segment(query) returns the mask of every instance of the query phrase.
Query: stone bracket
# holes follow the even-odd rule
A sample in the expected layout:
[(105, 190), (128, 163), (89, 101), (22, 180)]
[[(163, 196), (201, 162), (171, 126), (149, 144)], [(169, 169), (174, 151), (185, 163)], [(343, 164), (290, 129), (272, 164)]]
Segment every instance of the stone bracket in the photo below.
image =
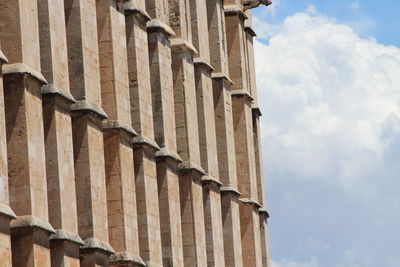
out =
[(55, 232), (54, 228), (47, 222), (34, 216), (30, 215), (26, 215), (24, 216), (19, 216), (15, 219), (10, 222), (10, 227), (11, 229), (24, 228), (37, 228), (43, 230), (48, 233), (50, 234), (54, 234)]
[(223, 186), (220, 188), (220, 192), (223, 193), (231, 193), (239, 197), (240, 195), (241, 197), (241, 193), (237, 190), (234, 188), (230, 186)]
[(264, 207), (260, 207), (258, 210), (259, 214), (264, 216), (265, 218), (265, 220), (269, 218), (270, 218), (270, 216), (268, 212)]
[(113, 255), (110, 256), (110, 263), (116, 263), (127, 264), (132, 263), (141, 266), (145, 267), (146, 265), (142, 259), (138, 256), (126, 251), (124, 252), (117, 252)]
[(196, 49), (191, 43), (184, 39), (179, 37), (180, 38), (171, 38), (171, 48), (176, 49), (181, 49), (189, 52), (193, 57), (198, 55), (198, 51)]
[(38, 81), (39, 83), (43, 85), (48, 83), (47, 81), (40, 71), (35, 70), (27, 65), (23, 63), (14, 63), (12, 64), (6, 64), (2, 66), (2, 70), (3, 76), (10, 75), (21, 75), (25, 74), (29, 75), (34, 79)]
[(121, 121), (115, 120), (105, 120), (102, 122), (102, 126), (103, 130), (108, 131), (117, 131), (121, 134), (123, 134), (131, 138), (132, 138), (135, 136), (137, 136), (137, 134), (133, 128), (129, 125), (119, 122)]
[(202, 66), (207, 69), (211, 72), (215, 71), (215, 68), (212, 67), (210, 63), (206, 61), (202, 58), (199, 56), (193, 58), (193, 62), (195, 66), (197, 65)]
[(56, 229), (54, 234), (50, 235), (50, 240), (59, 241), (68, 241), (72, 243), (74, 243), (80, 246), (84, 246), (84, 242), (78, 234), (66, 231), (62, 229)]
[(182, 172), (196, 172), (202, 176), (206, 175), (205, 174), (205, 172), (203, 168), (199, 165), (191, 161), (183, 161), (182, 163), (178, 164), (178, 170)]
[(169, 36), (173, 37), (174, 35), (175, 37), (175, 32), (166, 24), (156, 19), (152, 19), (146, 23), (147, 29), (150, 31), (159, 31), (163, 32)]
[(10, 217), (8, 218), (12, 219), (16, 219), (17, 217), (14, 212), (9, 205), (4, 203), (0, 203), (0, 216)]
[(80, 112), (93, 114), (99, 117), (103, 120), (104, 119), (108, 118), (108, 117), (104, 110), (96, 105), (85, 100), (81, 100), (71, 105), (71, 111), (76, 112)]
[(84, 240), (84, 245), (79, 249), (84, 250), (93, 250), (101, 252), (107, 254), (114, 254), (115, 252), (113, 248), (107, 243), (103, 241), (99, 240), (95, 238), (87, 238), (85, 239)]
[(151, 18), (147, 12), (147, 11), (140, 8), (133, 2), (132, 1), (129, 1), (125, 2), (123, 7), (124, 9), (125, 15), (136, 14), (142, 17), (142, 19), (146, 22), (151, 20)]

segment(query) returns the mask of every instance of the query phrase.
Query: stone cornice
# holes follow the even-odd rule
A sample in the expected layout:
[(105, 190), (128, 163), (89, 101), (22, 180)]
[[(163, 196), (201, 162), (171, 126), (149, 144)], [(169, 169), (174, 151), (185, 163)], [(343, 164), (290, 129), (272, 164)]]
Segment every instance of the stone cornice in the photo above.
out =
[(224, 11), (226, 15), (237, 15), (243, 19), (248, 19), (248, 17), (245, 13), (242, 8), (242, 6), (238, 5), (224, 5)]
[(1, 50), (0, 51), (0, 63), (8, 63), (8, 60)]
[(2, 66), (2, 70), (3, 76), (10, 75), (21, 75), (26, 74), (30, 76), (41, 84), (43, 85), (48, 83), (47, 81), (40, 71), (35, 70), (29, 66), (23, 63), (14, 63), (12, 64), (6, 64)]
[(182, 163), (178, 164), (178, 170), (182, 172), (196, 172), (202, 176), (205, 175), (205, 172), (203, 168), (199, 165), (198, 164), (191, 161), (183, 161)]
[(259, 107), (257, 106), (252, 106), (252, 109), (253, 113), (254, 113), (259, 117), (263, 116), (262, 115), (262, 113)]
[(235, 83), (229, 78), (229, 77), (226, 73), (218, 72), (213, 72), (211, 76), (212, 76), (212, 79), (221, 79), (225, 81), (226, 82), (231, 85)]
[(240, 90), (231, 90), (231, 95), (234, 97), (244, 97), (249, 101), (251, 102), (255, 100), (254, 99), (250, 94), (248, 91), (242, 89)]
[(220, 187), (223, 185), (220, 181), (210, 176), (206, 175), (204, 175), (201, 180), (203, 184), (212, 183), (213, 183)]
[(46, 232), (50, 234), (54, 234), (55, 232), (54, 228), (47, 222), (34, 216), (30, 215), (26, 215), (24, 216), (19, 216), (15, 219), (10, 222), (10, 228), (12, 229), (25, 228), (35, 228), (43, 230)]
[(271, 217), (270, 216), (268, 212), (264, 207), (260, 207), (258, 210), (259, 214), (264, 216), (266, 220), (267, 219)]
[(125, 15), (136, 14), (142, 17), (142, 19), (146, 22), (151, 20), (151, 18), (147, 12), (147, 11), (140, 8), (133, 2), (132, 1), (129, 1), (125, 2), (123, 7), (124, 9)]
[(17, 217), (9, 205), (4, 203), (0, 203), (0, 216), (10, 217), (8, 218), (13, 219), (17, 218)]
[(133, 128), (130, 125), (126, 124), (123, 123), (117, 120), (105, 120), (102, 122), (102, 126), (103, 130), (107, 131), (108, 130), (115, 130), (127, 136), (132, 138), (135, 136), (137, 136), (137, 134)]
[(241, 196), (241, 193), (237, 190), (234, 188), (230, 186), (223, 185), (220, 189), (220, 192), (223, 193), (232, 193), (237, 196), (239, 196), (237, 197)]
[(136, 266), (141, 266), (146, 267), (146, 265), (142, 259), (140, 257), (129, 252), (123, 251), (125, 252), (117, 252), (114, 254), (110, 256), (110, 263), (116, 263), (127, 264), (131, 263), (135, 265)]
[(93, 250), (100, 251), (107, 254), (114, 254), (115, 252), (115, 250), (107, 243), (103, 241), (99, 240), (95, 238), (86, 238), (84, 241), (84, 245), (79, 249), (84, 250)]
[(186, 40), (182, 38), (178, 37), (179, 38), (172, 38), (170, 39), (171, 43), (171, 48), (174, 49), (181, 49), (187, 51), (193, 55), (193, 57), (198, 55), (198, 51), (196, 49), (191, 43)]
[(99, 107), (95, 104), (91, 103), (86, 100), (81, 100), (71, 105), (71, 111), (76, 112), (80, 112), (93, 114), (99, 117), (101, 118), (99, 119), (104, 119), (108, 118), (108, 117), (104, 110), (100, 107)]
[(244, 29), (250, 36), (251, 34), (251, 37), (256, 37), (257, 35), (255, 31), (252, 27), (253, 26), (245, 26)]
[(57, 96), (63, 99), (66, 103), (71, 103), (69, 104), (76, 103), (76, 102), (75, 98), (69, 92), (58, 87), (54, 84), (46, 84), (48, 85), (43, 85), (41, 89), (42, 95), (47, 96)]
[(168, 150), (167, 148), (163, 147), (160, 150), (155, 153), (155, 157), (158, 158), (162, 158), (169, 159), (174, 161), (178, 164), (183, 162), (183, 161), (180, 156), (176, 153)]
[(133, 137), (132, 144), (133, 144), (135, 148), (142, 148), (150, 150), (154, 153), (160, 150), (160, 148), (156, 142), (147, 137), (142, 135), (139, 135), (134, 138)]
[(159, 31), (163, 32), (169, 36), (174, 37), (175, 35), (175, 33), (168, 25), (157, 19), (153, 19), (149, 21), (147, 21), (146, 26), (149, 31)]
[(84, 246), (84, 242), (78, 234), (66, 231), (62, 229), (56, 229), (54, 234), (50, 235), (49, 239), (51, 240), (55, 240), (68, 241), (76, 244), (80, 246)]
[(194, 57), (193, 60), (194, 65), (196, 66), (198, 65), (204, 67), (210, 71), (211, 72), (215, 70), (208, 61), (204, 60), (202, 57), (198, 56), (196, 57)]
[(249, 204), (252, 205), (258, 209), (262, 206), (261, 205), (258, 201), (248, 198), (241, 198), (238, 200), (245, 204)]

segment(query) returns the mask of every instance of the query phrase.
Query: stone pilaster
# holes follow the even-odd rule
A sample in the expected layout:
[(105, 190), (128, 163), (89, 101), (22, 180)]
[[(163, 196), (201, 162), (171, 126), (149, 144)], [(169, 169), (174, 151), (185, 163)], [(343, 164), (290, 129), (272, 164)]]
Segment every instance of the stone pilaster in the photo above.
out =
[(9, 191), (8, 187), (9, 185), (7, 161), (7, 147), (4, 103), (3, 82), (1, 69), (3, 64), (7, 63), (9, 61), (7, 59), (1, 51), (1, 45), (0, 47), (0, 186), (0, 254), (0, 259), (3, 259), (6, 266), (11, 266), (12, 264), (11, 238), (10, 227), (10, 221), (16, 218), (15, 214), (9, 205)]
[(139, 236), (137, 220), (137, 208), (135, 182), (133, 178), (135, 174), (132, 140), (137, 134), (132, 127), (129, 83), (127, 58), (125, 24), (125, 15), (122, 7), (117, 5), (115, 1), (102, 0), (96, 1), (97, 29), (99, 48), (99, 58), (101, 77), (101, 90), (102, 106), (108, 115), (107, 120), (103, 121), (105, 169), (107, 193), (108, 227), (108, 235), (110, 243), (116, 253), (110, 257), (110, 266), (144, 266), (145, 264), (139, 256)]
[(157, 161), (157, 174), (160, 218), (163, 266), (184, 266), (183, 257), (182, 231), (180, 227), (181, 223), (179, 179), (177, 165), (182, 161), (177, 152), (174, 110), (173, 85), (171, 66), (171, 44), (169, 38), (175, 34), (168, 25), (168, 2), (160, 0), (151, 0), (146, 2), (146, 9), (152, 18), (147, 24), (149, 53), (149, 59), (151, 82), (153, 119), (155, 140), (161, 149), (156, 153)]
[(210, 59), (208, 27), (207, 11), (204, 7), (206, 6), (206, 0), (199, 0), (197, 1), (190, 1), (191, 13), (191, 22), (193, 37), (193, 43), (198, 53), (194, 59), (195, 71), (196, 98), (199, 134), (199, 140), (201, 165), (204, 169), (207, 175), (202, 178), (203, 184), (203, 199), (205, 223), (207, 258), (207, 266), (225, 266), (222, 221), (220, 188), (221, 184), (219, 178), (217, 146), (212, 80), (211, 74), (214, 69), (210, 64)]
[(64, 0), (65, 9), (68, 55), (69, 77), (71, 92), (77, 102), (71, 106), (73, 117), (72, 123), (73, 129), (73, 144), (76, 184), (76, 188), (78, 215), (78, 231), (85, 243), (80, 250), (81, 266), (109, 266), (109, 255), (114, 253), (113, 249), (108, 243), (108, 221), (106, 184), (104, 154), (103, 121), (107, 116), (102, 107), (102, 95), (99, 66), (99, 52), (97, 31), (96, 0)]
[(261, 208), (258, 210), (260, 222), (261, 240), (262, 261), (262, 266), (265, 267), (271, 267), (270, 258), (269, 240), (268, 225), (267, 221), (269, 217), (268, 213), (265, 209)]
[(202, 185), (201, 180), (205, 173), (201, 166), (198, 129), (196, 95), (193, 56), (198, 54), (192, 43), (190, 5), (188, 0), (169, 0), (169, 7), (170, 25), (176, 34), (171, 40), (172, 48), (172, 64), (175, 110), (177, 145), (178, 153), (184, 161), (178, 167), (180, 170), (180, 195), (182, 223), (184, 262), (185, 266), (207, 266), (203, 202)]
[(239, 189), (242, 195), (239, 200), (243, 259), (244, 266), (261, 266), (260, 230), (259, 225), (258, 209), (260, 205), (258, 202), (258, 195), (254, 141), (253, 128), (253, 117), (252, 106), (253, 98), (250, 93), (251, 89), (250, 78), (249, 57), (246, 33), (244, 29), (245, 20), (247, 16), (242, 10), (242, 6), (240, 5), (225, 3), (225, 12), (227, 40), (228, 44), (229, 73), (234, 83), (232, 87), (232, 99), (233, 121), (235, 141), (236, 164), (237, 170)]
[(75, 179), (73, 155), (72, 128), (70, 106), (75, 100), (70, 93), (68, 70), (68, 63), (64, 11), (64, 2), (60, 0), (53, 1), (45, 0), (38, 0), (40, 48), (41, 52), (41, 70), (49, 84), (42, 87), (46, 161), (47, 186), (49, 205), (49, 219), (56, 232), (50, 238), (52, 266), (67, 266), (79, 264), (79, 247), (84, 244), (78, 234), (76, 196), (75, 191)]
[(4, 82), (4, 97), (7, 146), (10, 205), (18, 217), (11, 221), (11, 232), (12, 256), (13, 266), (50, 266), (50, 250), (49, 235), (55, 232), (53, 228), (49, 223), (46, 178), (46, 171), (42, 105), (41, 86), (47, 82), (40, 72), (40, 55), (37, 1), (25, 1), (11, 2), (3, 0), (0, 3), (0, 21), (1, 26), (0, 33), (4, 53), (8, 58), (10, 62), (2, 67)]
[(158, 193), (157, 184), (157, 174), (155, 153), (160, 149), (154, 139), (152, 101), (152, 94), (150, 82), (149, 55), (146, 23), (151, 19), (144, 8), (144, 1), (129, 2), (125, 3), (127, 45), (128, 57), (130, 98), (132, 125), (139, 134), (133, 141), (134, 145), (135, 176), (136, 182), (136, 200), (142, 205), (138, 205), (138, 214), (139, 236), (140, 253), (143, 260), (150, 264), (158, 266), (162, 264), (162, 252)]

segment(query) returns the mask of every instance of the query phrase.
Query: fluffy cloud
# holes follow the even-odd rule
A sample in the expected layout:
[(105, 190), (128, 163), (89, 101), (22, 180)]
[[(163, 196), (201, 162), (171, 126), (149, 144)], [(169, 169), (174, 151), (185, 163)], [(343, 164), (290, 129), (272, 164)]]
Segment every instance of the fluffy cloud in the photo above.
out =
[(310, 8), (308, 13), (298, 13), (287, 18), (281, 25), (267, 25), (260, 16), (255, 19), (256, 30), (261, 38), (255, 43), (258, 91), (262, 112), (264, 164), (271, 215), (271, 250), (274, 267), (361, 267), (399, 266), (398, 247), (400, 216), (400, 179), (400, 105), (400, 48), (379, 44), (376, 40), (360, 38), (350, 26), (340, 24), (334, 19), (318, 14), (317, 10)]
[(301, 13), (288, 18), (279, 27), (279, 32), (270, 39), (269, 44), (257, 41), (255, 46), (257, 55), (258, 85), (264, 110), (264, 144), (267, 151), (267, 170), (283, 173), (292, 174), (301, 179), (330, 179), (346, 188), (353, 188), (363, 182), (370, 198), (374, 196), (373, 186), (368, 181), (373, 173), (391, 162), (386, 161), (393, 158), (391, 147), (400, 131), (399, 115), (400, 91), (400, 49), (379, 44), (373, 39), (360, 39), (349, 26), (338, 24), (329, 18)]

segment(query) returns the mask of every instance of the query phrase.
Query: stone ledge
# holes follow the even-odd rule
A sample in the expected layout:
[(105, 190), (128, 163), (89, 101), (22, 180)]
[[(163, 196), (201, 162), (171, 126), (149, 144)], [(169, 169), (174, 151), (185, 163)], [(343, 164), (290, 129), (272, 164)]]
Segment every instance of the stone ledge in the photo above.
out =
[(245, 13), (242, 8), (242, 6), (238, 5), (224, 5), (224, 11), (226, 15), (238, 15), (244, 19), (248, 19), (248, 17)]
[(8, 63), (8, 60), (1, 50), (0, 51), (0, 63)]
[(76, 103), (76, 101), (74, 97), (68, 91), (61, 89), (54, 84), (46, 84), (48, 85), (43, 85), (41, 89), (42, 95), (54, 95), (59, 96), (67, 102), (72, 103)]
[(194, 56), (198, 55), (198, 52), (194, 46), (186, 40), (182, 38), (178, 37), (179, 38), (171, 38), (171, 48), (176, 49), (180, 49), (185, 50), (192, 54)]
[(258, 210), (261, 206), (261, 205), (258, 201), (248, 198), (241, 198), (238, 200), (245, 204), (247, 204), (254, 205)]
[(140, 135), (133, 138), (132, 143), (135, 147), (142, 147), (144, 146), (154, 151), (159, 151), (160, 149), (160, 148), (156, 142), (150, 139), (145, 136), (141, 135)]
[(238, 196), (241, 196), (241, 193), (237, 190), (234, 188), (230, 186), (223, 186), (220, 188), (220, 192), (223, 193), (232, 193)]
[(176, 153), (168, 150), (168, 149), (164, 147), (155, 153), (155, 157), (158, 158), (165, 158), (170, 159), (178, 163), (182, 163), (183, 161), (180, 156)]
[(10, 75), (18, 75), (27, 74), (29, 75), (43, 85), (48, 83), (47, 81), (40, 71), (35, 70), (27, 65), (23, 63), (15, 63), (11, 64), (6, 64), (2, 66), (2, 68), (3, 76)]
[(10, 217), (8, 218), (12, 219), (16, 219), (17, 217), (9, 205), (4, 203), (0, 203), (0, 216)]
[(218, 180), (210, 176), (206, 175), (204, 176), (203, 176), (201, 180), (203, 184), (204, 183), (214, 183), (218, 186), (222, 186), (223, 184)]
[(154, 263), (150, 261), (146, 261), (145, 263), (146, 265), (144, 266), (149, 267), (162, 267), (162, 265), (155, 263)]
[(201, 176), (205, 175), (205, 172), (203, 168), (199, 165), (191, 161), (183, 161), (182, 163), (178, 164), (178, 170), (181, 171), (191, 171), (198, 172)]
[(219, 72), (213, 72), (211, 76), (214, 79), (222, 79), (226, 81), (230, 84), (234, 84), (234, 83), (227, 75), (227, 74)]
[(146, 265), (142, 259), (140, 257), (129, 252), (116, 252), (116, 253), (110, 256), (110, 263), (121, 263), (126, 264), (130, 263), (137, 264), (137, 265), (145, 267)]
[(115, 120), (106, 120), (102, 122), (102, 126), (103, 130), (117, 130), (122, 132), (131, 137), (136, 136), (137, 136), (137, 134), (133, 128), (129, 125), (119, 122), (121, 121)]
[(146, 26), (148, 30), (157, 31), (161, 31), (165, 33), (169, 36), (175, 36), (175, 32), (166, 24), (156, 19), (152, 19), (146, 23)]
[(200, 65), (205, 67), (209, 69), (210, 72), (215, 71), (215, 70), (208, 61), (206, 61), (201, 57), (199, 56), (194, 58), (193, 57), (193, 61), (194, 65)]
[(265, 220), (266, 219), (270, 218), (270, 216), (268, 212), (264, 207), (260, 207), (258, 210), (258, 211), (260, 215), (264, 215), (265, 216)]
[(231, 95), (234, 97), (245, 97), (250, 101), (254, 101), (254, 99), (250, 94), (248, 91), (241, 89), (243, 90), (231, 90)]
[(11, 229), (24, 228), (36, 228), (41, 229), (49, 233), (50, 234), (54, 234), (55, 232), (54, 228), (47, 222), (34, 216), (30, 215), (26, 215), (24, 216), (19, 216), (15, 219), (10, 222), (10, 227)]
[(55, 240), (68, 241), (76, 244), (80, 246), (83, 246), (84, 244), (83, 240), (81, 238), (78, 234), (66, 231), (62, 229), (56, 229), (54, 234), (51, 235), (49, 239), (51, 240)]
[(125, 15), (132, 14), (132, 13), (140, 15), (145, 21), (146, 22), (151, 20), (151, 18), (147, 12), (147, 11), (140, 8), (133, 2), (132, 1), (128, 1), (126, 2), (125, 2), (123, 7), (124, 9)]
[(259, 118), (260, 117), (262, 116), (262, 113), (259, 107), (257, 106), (252, 106), (252, 110), (254, 114), (255, 112)]
[(256, 37), (257, 35), (255, 31), (252, 27), (253, 26), (245, 26), (244, 28), (245, 32), (249, 33), (251, 36), (252, 37)]
[(71, 106), (71, 111), (78, 112), (92, 113), (98, 116), (102, 119), (105, 119), (109, 117), (107, 115), (101, 107), (99, 107), (96, 105), (85, 100), (81, 100), (79, 101), (78, 101)]
[(107, 243), (102, 241), (95, 238), (87, 238), (85, 239), (84, 240), (84, 245), (79, 249), (84, 250), (95, 250), (108, 254), (114, 254), (115, 252), (113, 248)]

